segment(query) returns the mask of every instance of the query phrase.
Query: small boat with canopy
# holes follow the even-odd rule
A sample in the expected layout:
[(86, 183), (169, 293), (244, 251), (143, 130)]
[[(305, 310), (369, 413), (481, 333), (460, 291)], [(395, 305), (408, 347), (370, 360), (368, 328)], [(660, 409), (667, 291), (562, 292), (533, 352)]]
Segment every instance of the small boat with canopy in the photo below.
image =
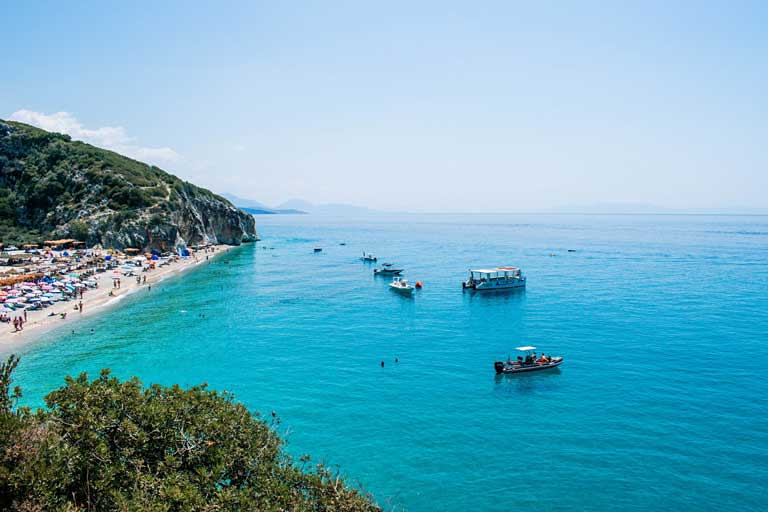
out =
[(522, 346), (515, 349), (526, 354), (524, 356), (518, 355), (516, 360), (508, 358), (506, 362), (497, 360), (494, 364), (496, 374), (510, 374), (546, 370), (555, 368), (559, 366), (563, 363), (563, 357), (559, 356), (553, 357), (542, 354), (537, 359), (535, 346)]
[(519, 267), (505, 266), (489, 269), (470, 270), (470, 275), (468, 279), (462, 283), (462, 288), (477, 291), (490, 291), (512, 289), (525, 287), (526, 283), (526, 278)]

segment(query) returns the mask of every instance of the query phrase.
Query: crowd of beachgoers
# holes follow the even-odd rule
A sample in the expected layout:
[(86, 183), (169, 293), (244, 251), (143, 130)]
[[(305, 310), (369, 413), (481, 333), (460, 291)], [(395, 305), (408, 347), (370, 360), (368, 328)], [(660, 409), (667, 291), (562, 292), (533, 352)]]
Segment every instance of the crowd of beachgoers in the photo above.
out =
[(66, 320), (73, 313), (80, 317), (86, 306), (95, 302), (87, 299), (98, 295), (97, 306), (121, 294), (123, 288), (133, 289), (144, 286), (151, 291), (152, 276), (156, 278), (186, 263), (198, 262), (202, 253), (208, 260), (209, 254), (218, 250), (217, 246), (208, 245), (172, 252), (152, 252), (140, 253), (137, 249), (120, 251), (102, 248), (98, 246), (89, 248), (24, 248), (8, 247), (0, 250), (0, 325), (8, 325), (10, 333), (21, 333), (34, 316), (39, 325), (41, 318)]

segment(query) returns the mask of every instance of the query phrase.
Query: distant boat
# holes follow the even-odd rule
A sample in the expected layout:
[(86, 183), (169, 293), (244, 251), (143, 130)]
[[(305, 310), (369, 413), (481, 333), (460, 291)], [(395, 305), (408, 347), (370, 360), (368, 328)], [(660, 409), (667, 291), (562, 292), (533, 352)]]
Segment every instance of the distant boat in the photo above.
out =
[(522, 273), (520, 268), (508, 266), (491, 269), (470, 270), (470, 275), (468, 279), (462, 283), (462, 288), (478, 291), (501, 290), (526, 287), (526, 278)]
[(322, 252), (323, 250), (322, 248), (316, 247), (315, 249), (314, 247), (314, 252), (317, 253)]
[(361, 258), (362, 261), (367, 262), (377, 262), (377, 258), (375, 255), (371, 254), (367, 254), (363, 251), (363, 255)]
[(510, 374), (544, 370), (556, 368), (564, 362), (562, 356), (544, 358), (543, 353), (541, 358), (535, 360), (535, 353), (536, 347), (530, 346), (524, 346), (520, 347), (515, 347), (517, 351), (526, 352), (525, 358), (518, 356), (516, 362), (509, 359), (505, 362), (497, 360), (494, 364), (496, 374)]
[(403, 295), (412, 295), (414, 291), (414, 286), (410, 285), (407, 280), (399, 277), (394, 277), (392, 282), (388, 284), (391, 289)]
[(396, 275), (400, 275), (405, 269), (398, 269), (393, 267), (393, 264), (389, 263), (383, 263), (381, 268), (374, 269), (374, 275), (389, 275), (393, 276)]

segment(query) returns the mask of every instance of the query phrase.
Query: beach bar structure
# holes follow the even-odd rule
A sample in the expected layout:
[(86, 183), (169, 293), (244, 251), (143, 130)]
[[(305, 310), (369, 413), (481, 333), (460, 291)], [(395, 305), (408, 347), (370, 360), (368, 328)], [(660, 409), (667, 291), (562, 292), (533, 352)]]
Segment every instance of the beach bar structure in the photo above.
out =
[(44, 241), (44, 245), (54, 250), (58, 250), (78, 248), (85, 248), (85, 242), (78, 241), (74, 239), (60, 239), (58, 240), (50, 240)]

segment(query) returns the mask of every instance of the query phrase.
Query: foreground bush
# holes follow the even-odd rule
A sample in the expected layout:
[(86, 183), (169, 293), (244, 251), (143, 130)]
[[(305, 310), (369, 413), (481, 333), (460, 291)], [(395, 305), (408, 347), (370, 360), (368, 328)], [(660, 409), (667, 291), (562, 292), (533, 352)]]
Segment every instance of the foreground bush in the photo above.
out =
[(368, 498), (320, 465), (310, 470), (296, 465), (282, 450), (283, 441), (266, 422), (254, 416), (228, 394), (211, 391), (202, 386), (186, 389), (154, 385), (146, 388), (135, 378), (123, 383), (104, 370), (98, 378), (90, 382), (85, 374), (67, 379), (65, 386), (46, 396), (47, 409), (34, 412), (13, 406), (21, 390), (11, 390), (12, 373), (19, 360), (12, 355), (0, 368), (0, 509), (21, 511), (78, 510), (166, 511), (279, 510), (350, 511), (380, 510)]

